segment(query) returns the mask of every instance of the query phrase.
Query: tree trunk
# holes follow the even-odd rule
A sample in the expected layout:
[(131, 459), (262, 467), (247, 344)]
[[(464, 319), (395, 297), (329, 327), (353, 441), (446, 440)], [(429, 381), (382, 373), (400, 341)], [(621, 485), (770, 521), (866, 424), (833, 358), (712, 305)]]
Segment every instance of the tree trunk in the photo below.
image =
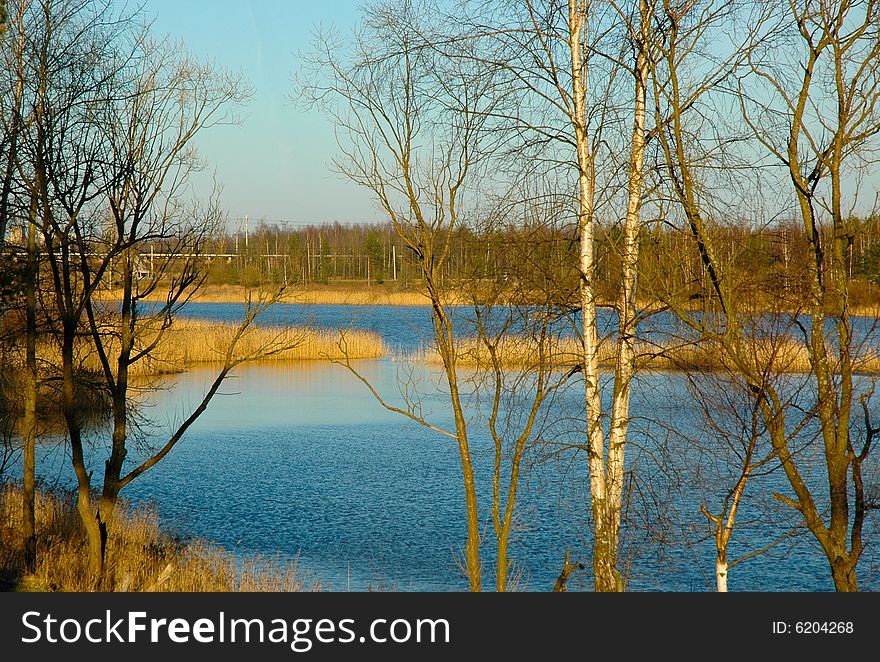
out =
[(716, 567), (716, 582), (717, 592), (728, 592), (728, 577), (729, 567), (727, 561), (726, 550), (719, 550), (717, 555), (715, 567)]
[(424, 263), (423, 269), (427, 282), (432, 305), (435, 339), (443, 361), (446, 376), (450, 391), (450, 402), (453, 409), (459, 454), (462, 470), (466, 509), (467, 537), (465, 548), (465, 561), (469, 582), (469, 591), (474, 592), (481, 592), (481, 570), (479, 550), (480, 542), (478, 504), (473, 465), (470, 452), (467, 429), (467, 421), (461, 402), (457, 379), (455, 348), (451, 324), (442, 306), (442, 299), (436, 286), (434, 267), (431, 263)]
[(91, 496), (91, 474), (87, 469), (84, 456), (79, 415), (77, 408), (76, 385), (74, 370), (74, 361), (73, 340), (75, 336), (75, 326), (65, 321), (62, 342), (62, 355), (64, 410), (65, 420), (70, 438), (72, 462), (78, 485), (77, 496), (77, 509), (86, 535), (88, 550), (88, 563), (87, 567), (90, 589), (99, 590), (103, 581), (104, 565), (105, 537), (102, 533), (100, 516), (92, 511)]
[[(607, 475), (607, 508), (609, 547), (616, 560), (619, 544), (623, 488), (625, 473), (625, 453), (628, 431), (631, 385), (635, 370), (636, 303), (641, 201), (643, 182), (643, 167), (646, 139), (646, 91), (649, 69), (649, 62), (646, 53), (651, 17), (646, 0), (640, 0), (640, 32), (634, 36), (637, 46), (634, 86), (635, 101), (629, 173), (628, 201), (621, 253), (622, 273), (618, 298), (618, 328), (617, 355), (609, 436)], [(615, 590), (622, 590), (622, 578), (614, 567)]]
[(460, 403), (456, 375), (454, 365), (450, 364), (447, 368), (447, 376), (449, 380), (458, 437), (459, 453), (462, 468), (465, 497), (467, 528), (466, 552), (465, 557), (469, 583), (469, 591), (474, 592), (481, 592), (481, 571), (479, 549), (479, 523), (478, 506), (473, 465), (471, 459), (467, 434), (467, 423)]
[(469, 456), (469, 452), (465, 450), (460, 452), (464, 477), (465, 496), (467, 516), (466, 562), (469, 581), (469, 591), (478, 593), (481, 589), (481, 572), (479, 554), (479, 522), (476, 493), (473, 468)]
[(35, 478), (35, 449), (37, 433), (37, 419), (36, 412), (37, 390), (36, 335), (36, 286), (38, 275), (38, 268), (35, 225), (33, 218), (36, 212), (34, 204), (31, 208), (31, 218), (28, 224), (26, 295), (26, 338), (25, 407), (22, 436), (23, 442), (23, 535), (25, 566), (27, 572), (32, 573), (36, 568)]
[(604, 435), (601, 419), (601, 385), (599, 379), (598, 352), (598, 338), (596, 312), (593, 206), (594, 202), (593, 161), (586, 124), (586, 65), (583, 55), (583, 41), (587, 26), (586, 7), (576, 0), (569, 0), (569, 21), (574, 111), (572, 119), (577, 151), (579, 190), (579, 210), (578, 215), (580, 246), (579, 260), (584, 380), (585, 384), (586, 432), (592, 513), (594, 526), (593, 563), (596, 591), (615, 591), (617, 583), (615, 577), (616, 549), (611, 538), (612, 532), (608, 519), (606, 487), (606, 465)]
[(496, 588), (496, 592), (506, 592), (508, 579), (509, 567), (507, 553), (508, 540), (506, 535), (498, 537), (498, 542)]
[(848, 555), (839, 555), (829, 559), (836, 592), (858, 592), (859, 588), (856, 570), (856, 564), (854, 564)]
[(103, 583), (105, 552), (105, 537), (102, 532), (103, 527), (98, 516), (91, 509), (91, 501), (88, 488), (81, 484), (78, 489), (77, 510), (84, 528), (86, 536), (88, 552), (87, 568), (89, 585), (91, 590), (100, 590)]
[(123, 259), (123, 299), (121, 303), (121, 317), (119, 329), (120, 345), (115, 382), (111, 385), (113, 389), (112, 398), (113, 430), (110, 456), (105, 462), (104, 476), (98, 516), (103, 526), (103, 534), (106, 542), (106, 526), (114, 517), (115, 507), (121, 487), (121, 478), (125, 460), (127, 456), (127, 402), (129, 367), (135, 340), (133, 329), (134, 308), (133, 295), (134, 277), (130, 253)]
[(90, 488), (90, 475), (87, 471), (82, 450), (82, 443), (80, 439), (72, 445), (72, 452), (73, 464), (78, 483), (77, 500), (77, 510), (85, 532), (87, 542), (88, 554), (87, 572), (89, 585), (91, 590), (100, 590), (103, 581), (105, 550), (105, 543), (106, 539), (102, 532), (102, 524), (98, 514), (92, 511)]

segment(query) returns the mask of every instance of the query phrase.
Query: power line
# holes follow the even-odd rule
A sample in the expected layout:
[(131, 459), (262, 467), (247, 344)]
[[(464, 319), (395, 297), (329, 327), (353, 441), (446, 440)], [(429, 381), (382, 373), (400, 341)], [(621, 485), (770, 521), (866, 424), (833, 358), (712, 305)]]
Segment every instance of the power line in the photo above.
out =
[(285, 227), (291, 226), (296, 227), (311, 227), (330, 226), (336, 224), (347, 226), (360, 226), (385, 225), (386, 221), (377, 221), (361, 220), (357, 221), (347, 220), (329, 220), (321, 221), (315, 220), (309, 221), (285, 219), (263, 218), (255, 219), (243, 216), (238, 218), (230, 219), (227, 224), (242, 227), (247, 223), (248, 224), (259, 226), (261, 224)]

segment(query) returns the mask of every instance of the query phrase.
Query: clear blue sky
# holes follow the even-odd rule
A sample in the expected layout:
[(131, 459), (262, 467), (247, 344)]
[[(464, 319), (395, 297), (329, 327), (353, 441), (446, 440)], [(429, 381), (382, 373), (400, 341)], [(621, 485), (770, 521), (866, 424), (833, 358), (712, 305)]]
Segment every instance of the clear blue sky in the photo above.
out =
[[(193, 55), (233, 71), (240, 71), (255, 91), (238, 126), (217, 126), (199, 136), (198, 147), (209, 168), (196, 178), (196, 194), (206, 196), (211, 190), (214, 174), (223, 188), (222, 202), (233, 222), (247, 215), (257, 223), (260, 218), (298, 222), (356, 222), (385, 220), (367, 191), (351, 183), (332, 170), (330, 162), (338, 150), (331, 122), (316, 110), (308, 111), (290, 99), (294, 91), (291, 75), (301, 67), (300, 55), (310, 51), (315, 29), (334, 27), (343, 35), (355, 27), (363, 0), (145, 0), (144, 13), (155, 20), (153, 27), (156, 36), (167, 36), (184, 42)], [(876, 190), (876, 170), (867, 183)], [(868, 208), (875, 202), (870, 193), (864, 201)]]
[(210, 171), (196, 177), (196, 192), (203, 195), (209, 191), (214, 172), (223, 189), (222, 202), (232, 220), (248, 215), (252, 219), (281, 219), (299, 222), (354, 222), (383, 220), (368, 193), (333, 172), (329, 164), (337, 150), (332, 124), (317, 111), (307, 111), (291, 102), (293, 72), (300, 68), (300, 54), (309, 51), (315, 28), (334, 26), (344, 33), (356, 25), (360, 0), (147, 0), (144, 10), (147, 16), (155, 19), (153, 27), (156, 37), (167, 35), (184, 42), (193, 55), (233, 71), (240, 71), (255, 91), (238, 126), (217, 126), (199, 136), (198, 148)]

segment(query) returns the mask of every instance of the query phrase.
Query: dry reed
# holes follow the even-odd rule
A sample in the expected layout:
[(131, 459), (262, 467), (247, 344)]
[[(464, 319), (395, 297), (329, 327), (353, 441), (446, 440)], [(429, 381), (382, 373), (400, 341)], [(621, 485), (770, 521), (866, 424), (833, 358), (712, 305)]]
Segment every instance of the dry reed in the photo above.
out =
[[(250, 326), (236, 343), (233, 356), (249, 360), (276, 361), (339, 360), (347, 353), (350, 359), (370, 359), (384, 356), (388, 353), (381, 337), (376, 332), (353, 329), (342, 331), (313, 329), (305, 327)], [(237, 328), (236, 323), (180, 318), (168, 329), (149, 328), (150, 322), (145, 322), (138, 333), (137, 352), (159, 338), (158, 344), (143, 358), (132, 364), (128, 372), (135, 377), (182, 372), (195, 364), (222, 363)], [(100, 374), (101, 366), (97, 353), (85, 336), (76, 346), (77, 363), (83, 371)], [(38, 358), (47, 366), (61, 366), (60, 348), (51, 338), (42, 337), (38, 345)], [(119, 348), (111, 326), (107, 328), (103, 341), (111, 359), (111, 369), (116, 370), (116, 363), (112, 360)], [(20, 368), (23, 357), (21, 351), (12, 363), (12, 368)]]
[[(120, 502), (110, 523), (106, 560), (105, 589), (120, 591), (205, 592), (228, 591), (299, 591), (320, 589), (319, 585), (294, 562), (260, 556), (240, 558), (216, 544), (201, 540), (187, 542), (161, 531), (155, 507), (130, 507)], [(89, 588), (86, 542), (77, 513), (74, 494), (61, 491), (37, 491), (36, 514), (38, 537), (36, 571), (30, 574), (24, 573), (24, 557), (21, 537), (22, 513), (22, 495), (20, 487), (6, 482), (0, 489), (0, 589), (23, 591), (83, 591)]]
[[(335, 360), (344, 358), (346, 353), (350, 359), (380, 358), (388, 352), (379, 334), (363, 330), (348, 330), (341, 332), (306, 328), (253, 326), (248, 329), (235, 345), (234, 356), (260, 360), (286, 361)], [(141, 371), (150, 374), (178, 371), (195, 364), (222, 362), (236, 328), (236, 324), (192, 319), (179, 319), (164, 335), (156, 350), (147, 358)]]
[[(313, 286), (292, 288), (284, 298), (284, 303), (294, 303), (320, 305), (379, 305), (402, 306), (424, 306), (431, 305), (427, 295), (417, 290), (390, 288), (379, 286), (368, 287), (361, 285), (350, 287), (328, 286)], [(208, 303), (243, 303), (248, 299), (248, 294), (254, 291), (243, 286), (228, 284), (205, 286), (193, 297), (193, 301)], [(103, 290), (98, 293), (98, 298), (105, 301), (117, 301), (121, 299), (121, 290)], [(146, 299), (152, 301), (164, 301), (164, 293), (159, 292)], [(448, 303), (453, 303), (457, 301), (453, 296)]]
[[(741, 365), (735, 365), (730, 354), (711, 344), (676, 343), (672, 342), (656, 343), (641, 342), (636, 345), (636, 367), (647, 369), (681, 371), (720, 370), (737, 371), (744, 367), (775, 373), (805, 373), (811, 370), (809, 349), (792, 338), (777, 338), (773, 340), (750, 340), (739, 351)], [(545, 367), (556, 369), (570, 368), (583, 363), (583, 352), (579, 341), (574, 337), (558, 338), (545, 342), (542, 356), (537, 339), (522, 336), (512, 335), (501, 338), (497, 348), (497, 358), (505, 368), (534, 369), (542, 362)], [(465, 338), (457, 342), (457, 364), (467, 368), (488, 368), (491, 364), (491, 357), (485, 345), (476, 338)], [(880, 374), (880, 354), (874, 349), (865, 349), (854, 359), (854, 372), (866, 374)], [(613, 366), (616, 360), (616, 347), (612, 341), (600, 343), (598, 360), (601, 367), (606, 368)], [(412, 354), (396, 358), (400, 360), (412, 360), (435, 364), (441, 363), (440, 354), (434, 349), (422, 349)]]

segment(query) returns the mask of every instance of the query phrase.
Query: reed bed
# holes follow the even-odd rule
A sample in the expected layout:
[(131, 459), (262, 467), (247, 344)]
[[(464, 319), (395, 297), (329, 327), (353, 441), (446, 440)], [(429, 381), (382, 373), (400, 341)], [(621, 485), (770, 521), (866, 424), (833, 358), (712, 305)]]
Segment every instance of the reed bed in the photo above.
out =
[[(431, 305), (428, 297), (423, 293), (416, 290), (377, 286), (370, 287), (360, 284), (352, 286), (316, 286), (294, 287), (289, 290), (284, 299), (284, 303), (294, 303), (320, 305), (381, 305), (404, 306), (422, 306)], [(242, 303), (247, 300), (249, 289), (239, 285), (217, 285), (204, 287), (196, 297), (196, 301), (215, 303)]]
[(430, 306), (430, 301), (426, 294), (416, 291), (403, 290), (399, 291), (386, 291), (375, 289), (359, 289), (345, 290), (329, 289), (325, 290), (317, 289), (307, 289), (292, 292), (290, 302), (308, 304), (343, 305), (377, 305), (400, 306)]
[[(380, 336), (374, 332), (362, 330), (335, 331), (300, 328), (253, 326), (236, 342), (234, 356), (251, 360), (282, 361), (339, 360), (347, 356), (351, 359), (379, 358), (387, 354), (387, 350)], [(236, 329), (236, 324), (192, 319), (179, 319), (164, 334), (160, 343), (141, 369), (144, 373), (153, 374), (178, 371), (197, 364), (223, 362)]]
[[(314, 329), (305, 327), (250, 326), (236, 343), (233, 356), (251, 361), (295, 361), (340, 360), (347, 354), (350, 359), (371, 359), (386, 356), (387, 350), (380, 335), (374, 332), (354, 329), (342, 331)], [(134, 351), (150, 346), (157, 337), (160, 341), (145, 357), (132, 365), (129, 371), (132, 376), (145, 376), (177, 373), (199, 364), (222, 363), (237, 328), (237, 324), (207, 320), (178, 318), (169, 329), (150, 328), (151, 321), (145, 322), (139, 332), (139, 340)], [(78, 369), (84, 374), (100, 375), (101, 364), (97, 353), (86, 338), (76, 345), (76, 358)], [(42, 364), (47, 367), (61, 365), (60, 347), (50, 339), (43, 336), (39, 341), (37, 355)], [(118, 346), (112, 325), (107, 327), (104, 341), (111, 359), (111, 369), (117, 369), (113, 357)], [(23, 352), (18, 352), (10, 364), (14, 372), (23, 368)]]
[[(403, 306), (424, 306), (431, 305), (427, 295), (416, 290), (389, 288), (382, 286), (368, 287), (361, 285), (348, 288), (329, 286), (325, 287), (311, 286), (300, 288), (292, 288), (282, 301), (289, 303), (328, 305), (380, 305)], [(248, 299), (248, 294), (254, 291), (239, 285), (214, 285), (202, 288), (194, 297), (193, 301), (208, 303), (243, 303)], [(103, 290), (98, 293), (98, 298), (105, 301), (117, 301), (121, 299), (121, 290)], [(165, 301), (164, 292), (157, 292), (154, 296), (146, 298), (153, 301)], [(457, 298), (451, 296), (448, 304), (458, 303)]]
[[(723, 370), (736, 372), (743, 366), (773, 373), (805, 373), (811, 370), (808, 348), (792, 338), (777, 338), (772, 341), (753, 339), (739, 349), (740, 365), (735, 364), (729, 353), (707, 343), (699, 344), (669, 341), (661, 343), (640, 342), (636, 344), (636, 363), (638, 368), (677, 371)], [(541, 364), (550, 369), (572, 368), (583, 363), (580, 341), (573, 337), (557, 338), (545, 342), (542, 353), (536, 338), (512, 335), (501, 338), (497, 348), (497, 358), (504, 368), (535, 369)], [(491, 356), (485, 345), (476, 338), (465, 338), (457, 342), (457, 364), (466, 368), (484, 369), (491, 366)], [(880, 374), (880, 355), (876, 349), (865, 349), (854, 360), (854, 372), (866, 374)], [(616, 360), (616, 345), (611, 341), (600, 343), (598, 357), (600, 368), (614, 367)], [(442, 362), (439, 352), (433, 347), (395, 358), (437, 364)]]
[[(294, 562), (262, 556), (239, 557), (213, 543), (202, 540), (186, 541), (160, 530), (156, 509), (152, 507), (134, 507), (120, 501), (108, 528), (105, 585), (106, 590), (125, 591), (198, 592), (241, 591), (248, 592), (317, 590), (321, 586)], [(87, 548), (76, 509), (75, 496), (70, 492), (54, 490), (39, 490), (36, 496), (36, 514), (38, 538), (36, 571), (30, 574), (25, 574), (22, 540), (22, 494), (19, 486), (7, 482), (0, 487), (0, 589), (23, 591), (83, 591), (89, 588), (86, 564)]]

